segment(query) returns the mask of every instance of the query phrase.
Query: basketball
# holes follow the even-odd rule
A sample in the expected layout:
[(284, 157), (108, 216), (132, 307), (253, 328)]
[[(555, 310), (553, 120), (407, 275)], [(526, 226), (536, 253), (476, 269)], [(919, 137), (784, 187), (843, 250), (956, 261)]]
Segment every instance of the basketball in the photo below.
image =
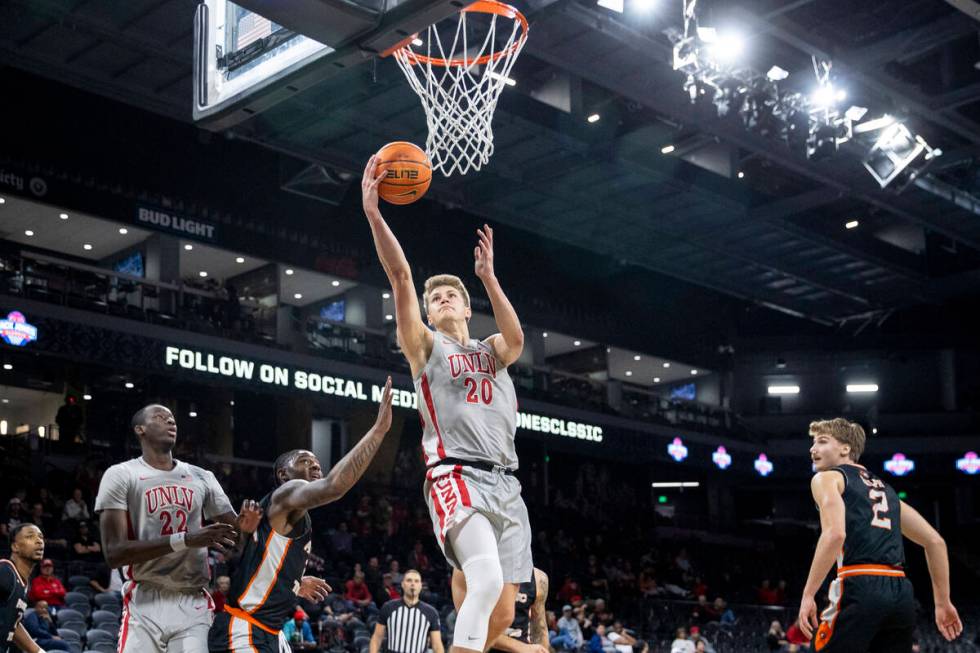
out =
[(410, 204), (422, 197), (430, 186), (432, 176), (431, 165), (426, 153), (413, 143), (397, 141), (387, 144), (377, 153), (379, 170), (386, 170), (386, 176), (379, 186), (379, 196), (387, 202), (398, 205)]

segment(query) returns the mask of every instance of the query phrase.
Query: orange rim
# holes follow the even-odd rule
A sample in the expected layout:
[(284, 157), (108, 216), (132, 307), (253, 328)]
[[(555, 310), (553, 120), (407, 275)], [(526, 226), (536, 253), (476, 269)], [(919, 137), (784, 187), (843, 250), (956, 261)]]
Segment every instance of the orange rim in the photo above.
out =
[(501, 51), (488, 54), (475, 59), (458, 58), (450, 59), (431, 57), (413, 52), (408, 45), (396, 49), (396, 53), (404, 57), (412, 65), (421, 64), (442, 67), (480, 65), (497, 60), (514, 52), (522, 46), (527, 37), (529, 28), (527, 20), (522, 13), (513, 6), (494, 0), (478, 0), (460, 11), (465, 12), (493, 14), (516, 20), (520, 23), (522, 32), (516, 40), (509, 46)]

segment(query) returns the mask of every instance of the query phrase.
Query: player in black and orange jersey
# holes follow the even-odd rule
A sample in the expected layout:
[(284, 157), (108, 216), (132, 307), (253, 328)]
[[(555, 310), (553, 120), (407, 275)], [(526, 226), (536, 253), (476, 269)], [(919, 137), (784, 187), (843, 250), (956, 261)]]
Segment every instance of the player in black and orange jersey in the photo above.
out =
[[(799, 624), (805, 635), (813, 638), (813, 648), (824, 653), (906, 653), (912, 650), (915, 613), (912, 587), (904, 572), (903, 535), (924, 548), (933, 587), (936, 625), (943, 636), (951, 641), (962, 632), (962, 623), (950, 599), (949, 566), (945, 542), (936, 530), (915, 510), (900, 500), (894, 490), (857, 462), (865, 449), (866, 435), (861, 426), (841, 418), (811, 422), (809, 432), (813, 440), (810, 452), (817, 473), (811, 481), (811, 492), (819, 510), (822, 530), (804, 590), (799, 615)], [(830, 586), (830, 605), (823, 613), (818, 625), (815, 595), (836, 558), (837, 576)]]
[(308, 511), (338, 500), (346, 494), (367, 469), (391, 425), (392, 380), (388, 377), (375, 423), (365, 436), (323, 477), (318, 458), (307, 450), (294, 450), (281, 455), (274, 465), (277, 488), (259, 502), (263, 513), (253, 537), (246, 542), (241, 558), (232, 575), (230, 588), (224, 610), (216, 615), (209, 633), (210, 652), (249, 653), (289, 653), (291, 649), (281, 632), (284, 625), (294, 615), (298, 595), (316, 601), (324, 599), (331, 588), (321, 579), (303, 576), (310, 551), (311, 523)]

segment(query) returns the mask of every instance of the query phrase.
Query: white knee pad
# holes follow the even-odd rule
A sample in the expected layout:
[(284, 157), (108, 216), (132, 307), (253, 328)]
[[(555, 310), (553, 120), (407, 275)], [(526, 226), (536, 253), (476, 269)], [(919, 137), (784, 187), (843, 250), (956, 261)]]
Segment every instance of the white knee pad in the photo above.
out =
[(503, 574), (497, 555), (482, 555), (473, 557), (464, 562), (462, 570), (466, 579), (467, 593), (457, 616), (454, 633), (453, 645), (482, 652), (486, 644), (490, 617), (503, 589)]

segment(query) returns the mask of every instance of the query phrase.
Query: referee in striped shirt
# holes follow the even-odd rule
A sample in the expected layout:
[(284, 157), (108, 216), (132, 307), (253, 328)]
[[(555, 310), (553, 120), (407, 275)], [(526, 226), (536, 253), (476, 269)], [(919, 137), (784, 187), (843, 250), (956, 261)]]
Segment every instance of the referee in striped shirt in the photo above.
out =
[(382, 641), (386, 640), (386, 649), (388, 653), (425, 653), (429, 645), (434, 653), (445, 653), (441, 636), (439, 615), (435, 608), (419, 599), (422, 586), (421, 576), (417, 570), (408, 570), (404, 575), (401, 585), (403, 594), (402, 598), (389, 601), (383, 605), (369, 647), (369, 653), (379, 653)]

